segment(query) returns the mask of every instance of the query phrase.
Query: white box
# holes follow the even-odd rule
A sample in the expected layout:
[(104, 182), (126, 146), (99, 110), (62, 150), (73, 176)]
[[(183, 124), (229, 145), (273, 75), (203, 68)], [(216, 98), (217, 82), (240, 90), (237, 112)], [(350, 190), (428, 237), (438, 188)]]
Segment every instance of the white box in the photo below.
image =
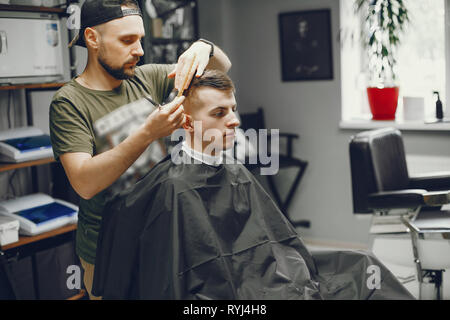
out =
[(417, 120), (424, 120), (424, 108), (425, 102), (423, 97), (410, 97), (405, 96), (403, 99), (404, 120), (408, 120), (412, 121)]
[(0, 216), (0, 245), (4, 246), (5, 245), (16, 242), (19, 240), (18, 232), (19, 228), (19, 221), (16, 219), (5, 216)]

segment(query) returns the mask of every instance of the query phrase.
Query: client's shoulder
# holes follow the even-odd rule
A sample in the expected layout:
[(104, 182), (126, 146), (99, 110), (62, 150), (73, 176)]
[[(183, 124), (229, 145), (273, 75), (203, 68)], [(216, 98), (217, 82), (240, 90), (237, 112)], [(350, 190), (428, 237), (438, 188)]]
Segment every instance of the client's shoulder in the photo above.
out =
[(189, 189), (204, 184), (204, 180), (202, 176), (202, 170), (201, 166), (193, 164), (178, 163), (174, 162), (170, 157), (162, 163), (158, 171), (160, 171), (160, 176), (158, 180), (166, 186), (174, 186), (179, 191), (187, 188)]
[(209, 184), (226, 183), (226, 181), (231, 181), (243, 183), (253, 181), (255, 176), (243, 165), (237, 162), (226, 161), (218, 166), (214, 166), (198, 162), (180, 162), (169, 156), (154, 167), (152, 171), (149, 175), (151, 180), (155, 183), (160, 183), (167, 187), (173, 186), (177, 192), (182, 192), (188, 189), (194, 189), (209, 185)]

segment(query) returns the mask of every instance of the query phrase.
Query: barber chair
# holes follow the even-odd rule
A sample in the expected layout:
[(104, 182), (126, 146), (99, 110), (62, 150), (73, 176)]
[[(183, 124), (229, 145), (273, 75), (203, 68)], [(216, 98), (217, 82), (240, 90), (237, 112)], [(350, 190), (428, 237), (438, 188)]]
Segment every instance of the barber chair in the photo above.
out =
[(450, 211), (439, 210), (450, 201), (450, 173), (437, 173), (413, 177), (409, 176), (402, 137), (399, 130), (392, 128), (384, 128), (379, 130), (364, 131), (352, 137), (350, 143), (350, 155), (353, 203), (353, 210), (355, 214), (373, 214), (371, 233), (377, 235), (374, 240), (373, 249), (375, 255), (380, 252), (392, 262), (405, 266), (414, 266), (419, 287), (419, 300), (424, 298), (423, 292), (425, 287), (432, 287), (435, 293), (435, 298), (442, 299), (442, 272), (450, 267)]
[[(293, 145), (293, 140), (299, 138), (299, 135), (291, 133), (284, 133), (280, 132), (278, 137), (286, 139), (286, 152), (279, 154), (279, 169), (296, 168), (297, 172), (291, 185), (287, 193), (283, 199), (275, 182), (273, 175), (266, 175), (269, 188), (278, 206), (283, 213), (295, 228), (296, 226), (310, 228), (310, 222), (306, 220), (292, 221), (289, 217), (288, 210), (294, 195), (299, 185), (308, 164), (307, 161), (297, 158), (292, 155)], [(255, 129), (257, 133), (261, 129), (267, 129), (265, 124), (263, 108), (259, 107), (255, 113), (247, 113), (239, 115), (241, 122), (240, 128), (245, 131), (249, 129)], [(242, 161), (249, 171), (267, 166), (263, 164), (259, 161), (255, 164), (251, 163), (250, 157), (247, 153)], [(262, 145), (258, 142), (258, 146), (253, 146), (255, 151), (255, 152), (262, 151), (257, 147)], [(268, 135), (269, 145), (271, 139), (270, 130), (268, 130)], [(269, 146), (267, 150), (272, 150)]]

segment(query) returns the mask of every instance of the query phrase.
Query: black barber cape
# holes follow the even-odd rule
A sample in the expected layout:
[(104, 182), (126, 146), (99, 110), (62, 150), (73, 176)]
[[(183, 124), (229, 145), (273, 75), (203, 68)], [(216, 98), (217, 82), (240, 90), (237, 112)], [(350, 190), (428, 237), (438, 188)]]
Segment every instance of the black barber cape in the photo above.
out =
[[(256, 179), (242, 164), (222, 164), (215, 166), (204, 164), (175, 164), (168, 156), (151, 170), (143, 179), (108, 202), (104, 211), (98, 243), (93, 290), (93, 294), (108, 299), (366, 299), (370, 298), (387, 299), (410, 299), (411, 295), (376, 258), (365, 253), (353, 251), (329, 252), (323, 251), (314, 256), (307, 250), (300, 237)], [(380, 266), (379, 282), (368, 279), (373, 274), (366, 272), (371, 265)], [(182, 157), (189, 157), (183, 152)]]

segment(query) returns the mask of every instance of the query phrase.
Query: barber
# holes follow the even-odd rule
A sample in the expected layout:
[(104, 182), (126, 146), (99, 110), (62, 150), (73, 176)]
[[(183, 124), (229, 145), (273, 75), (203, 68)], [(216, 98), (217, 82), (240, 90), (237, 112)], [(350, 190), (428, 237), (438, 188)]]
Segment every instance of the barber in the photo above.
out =
[(208, 41), (202, 39), (194, 43), (180, 56), (176, 65), (162, 65), (148, 64), (137, 67), (137, 63), (144, 53), (140, 42), (145, 33), (142, 16), (137, 3), (133, 0), (86, 0), (81, 9), (81, 26), (79, 34), (68, 46), (79, 45), (87, 48), (88, 52), (87, 64), (83, 73), (74, 78), (55, 93), (50, 108), (50, 133), (55, 159), (61, 162), (73, 188), (81, 197), (79, 205), (78, 226), (76, 236), (76, 252), (80, 259), (84, 272), (84, 283), (91, 299), (99, 298), (91, 295), (98, 233), (101, 223), (101, 213), (109, 195), (108, 189), (138, 158), (153, 141), (169, 135), (186, 121), (182, 105), (185, 96), (181, 96), (150, 114), (143, 125), (115, 147), (103, 153), (97, 153), (98, 147), (94, 131), (94, 122), (119, 107), (147, 96), (161, 104), (168, 96), (173, 89), (184, 91), (194, 76), (200, 76), (206, 68), (214, 68), (227, 72), (231, 66), (229, 59), (219, 48)]

